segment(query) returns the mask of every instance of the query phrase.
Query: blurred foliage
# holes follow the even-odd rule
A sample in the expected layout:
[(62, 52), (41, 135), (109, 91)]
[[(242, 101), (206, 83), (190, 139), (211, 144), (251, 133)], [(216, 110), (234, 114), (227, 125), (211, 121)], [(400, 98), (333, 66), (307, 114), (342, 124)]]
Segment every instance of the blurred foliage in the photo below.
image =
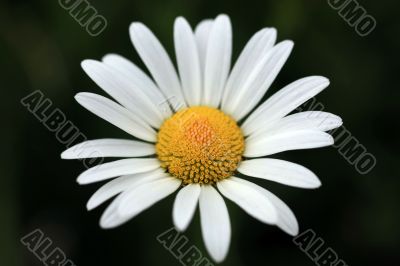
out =
[[(80, 161), (61, 161), (59, 153), (65, 149), (20, 103), (20, 99), (32, 91), (40, 89), (91, 139), (102, 137), (124, 137), (121, 132), (87, 112), (74, 101), (73, 95), (81, 91), (101, 92), (99, 88), (84, 74), (79, 65), (82, 60), (88, 58), (100, 59), (106, 53), (114, 52), (124, 55), (143, 67), (129, 40), (128, 27), (131, 21), (142, 21), (152, 29), (173, 56), (172, 28), (175, 17), (183, 14), (193, 26), (203, 19), (226, 13), (230, 15), (233, 25), (235, 59), (253, 33), (263, 27), (277, 27), (279, 40), (290, 39), (295, 41), (295, 50), (267, 95), (294, 80), (312, 74), (324, 75), (331, 79), (331, 87), (317, 97), (331, 113), (340, 114), (351, 133), (379, 159), (376, 168), (367, 175), (361, 175), (333, 148), (285, 153), (281, 157), (306, 165), (319, 175), (323, 183), (322, 189), (306, 191), (261, 181), (261, 185), (270, 189), (290, 205), (298, 217), (302, 229), (312, 228), (350, 265), (400, 265), (399, 189), (399, 143), (398, 130), (400, 93), (397, 80), (399, 39), (398, 1), (359, 1), (378, 22), (376, 29), (368, 37), (360, 37), (325, 1), (293, 0), (270, 1), (184, 0), (89, 1), (108, 20), (108, 27), (99, 37), (92, 37), (55, 1), (1, 0), (0, 5), (0, 49), (3, 101), (1, 108), (5, 121), (0, 132), (4, 147), (1, 163), (0, 200), (1, 214), (0, 265), (41, 265), (39, 261), (22, 246), (18, 239), (36, 228), (41, 228), (78, 265), (178, 265), (177, 261), (156, 240), (156, 236), (172, 225), (171, 216), (172, 196), (120, 228), (108, 231), (101, 230), (97, 223), (103, 209), (88, 213), (85, 209), (85, 202), (96, 189), (96, 185), (80, 187), (76, 184), (75, 178), (83, 168)], [(228, 258), (222, 265), (313, 265), (312, 261), (293, 244), (291, 238), (275, 227), (264, 225), (249, 217), (233, 204), (228, 202), (233, 228), (232, 244)], [(186, 235), (205, 253), (197, 214)]]

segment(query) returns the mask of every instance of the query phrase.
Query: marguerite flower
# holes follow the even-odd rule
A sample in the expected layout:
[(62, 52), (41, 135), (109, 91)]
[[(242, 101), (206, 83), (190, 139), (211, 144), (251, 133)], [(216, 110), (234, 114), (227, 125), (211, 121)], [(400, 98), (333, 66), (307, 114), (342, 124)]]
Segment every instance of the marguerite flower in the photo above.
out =
[(245, 212), (264, 223), (276, 225), (289, 234), (295, 236), (298, 232), (298, 224), (294, 215), (284, 202), (267, 190), (251, 182), (235, 176), (238, 172), (250, 177), (260, 178), (302, 188), (318, 188), (321, 182), (311, 171), (302, 166), (287, 161), (269, 158), (259, 158), (290, 150), (317, 148), (332, 145), (334, 139), (325, 132), (341, 125), (341, 118), (325, 112), (305, 112), (289, 114), (299, 106), (320, 92), (329, 85), (328, 79), (318, 76), (307, 77), (291, 83), (256, 108), (287, 59), (294, 45), (290, 40), (276, 44), (276, 29), (266, 28), (256, 33), (247, 44), (231, 71), (232, 30), (229, 18), (222, 14), (214, 20), (202, 21), (193, 32), (185, 19), (177, 17), (174, 28), (174, 36), (178, 73), (166, 51), (150, 30), (142, 24), (135, 22), (130, 27), (130, 36), (134, 46), (151, 74), (153, 80), (127, 59), (115, 54), (106, 55), (101, 61), (83, 60), (82, 67), (98, 86), (111, 96), (116, 101), (91, 93), (78, 93), (75, 99), (88, 110), (140, 140), (103, 139), (88, 141), (77, 145), (61, 153), (64, 159), (90, 158), (98, 156), (128, 158), (105, 163), (85, 171), (78, 178), (79, 184), (87, 184), (115, 178), (97, 191), (87, 203), (89, 211), (117, 195), (102, 216), (99, 224), (104, 228), (113, 228), (124, 223), (167, 196), (178, 191), (173, 208), (173, 221), (177, 229), (184, 231), (189, 224), (199, 203), (202, 234), (208, 251), (215, 261), (220, 262), (226, 257), (230, 245), (231, 229), (227, 207), (221, 194), (241, 207)]

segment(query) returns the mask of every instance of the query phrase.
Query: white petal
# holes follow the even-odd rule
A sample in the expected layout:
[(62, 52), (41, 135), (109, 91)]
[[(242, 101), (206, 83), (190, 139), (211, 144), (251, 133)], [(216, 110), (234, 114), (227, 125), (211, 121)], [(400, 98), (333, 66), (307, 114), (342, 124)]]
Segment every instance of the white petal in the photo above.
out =
[(296, 108), (320, 92), (329, 85), (329, 80), (323, 77), (317, 76), (310, 77), (307, 77), (296, 81), (288, 85), (276, 93), (256, 109), (242, 125), (242, 129), (245, 135), (248, 135), (256, 130), (269, 123), (285, 116), (291, 112)]
[(243, 50), (234, 66), (227, 82), (222, 101), (222, 109), (230, 114), (234, 111), (234, 104), (236, 100), (237, 93), (248, 78), (250, 74), (254, 69), (263, 57), (270, 51), (274, 44), (276, 40), (276, 30), (273, 28), (265, 28), (254, 34), (247, 44)]
[(318, 148), (332, 145), (335, 142), (331, 135), (327, 134), (327, 133), (315, 130), (288, 130), (276, 131), (272, 134), (268, 134), (252, 138), (246, 139), (246, 146), (244, 154), (245, 157), (257, 157), (269, 155), (285, 151)]
[(128, 192), (123, 192), (117, 197), (113, 201), (106, 209), (101, 217), (100, 222), (100, 224), (101, 228), (106, 229), (112, 229), (124, 224), (125, 223), (129, 221), (132, 217), (126, 216), (121, 216), (118, 211), (118, 209), (121, 203), (121, 198)]
[(248, 76), (243, 85), (239, 87), (238, 93), (234, 97), (237, 102), (231, 104), (234, 109), (233, 116), (238, 120), (242, 119), (246, 115), (256, 106), (272, 83), (282, 68), (293, 48), (293, 41), (283, 41), (275, 46), (260, 59)]
[(207, 50), (208, 42), (210, 34), (214, 20), (208, 19), (209, 20), (205, 20), (198, 24), (198, 25), (195, 30), (195, 35), (198, 49), (201, 67), (202, 72), (204, 71), (205, 67), (205, 62)]
[(130, 35), (132, 42), (141, 58), (148, 68), (159, 87), (171, 104), (175, 111), (185, 107), (186, 105), (182, 92), (179, 80), (175, 69), (169, 56), (161, 44), (151, 31), (144, 25), (141, 23), (135, 22), (130, 25)]
[[(123, 192), (118, 196), (116, 198), (105, 211), (102, 216), (100, 220), (100, 226), (105, 229), (109, 229), (114, 228), (123, 224), (130, 220), (134, 216), (128, 216), (120, 215), (119, 210), (123, 198), (131, 193), (132, 190), (145, 184), (147, 184), (151, 183), (156, 180), (161, 180), (158, 178), (150, 178), (147, 180), (142, 180), (142, 182), (135, 183), (135, 184), (130, 187), (128, 191)], [(165, 177), (160, 178), (165, 180)]]
[(300, 165), (282, 160), (274, 159), (270, 159), (265, 158), (259, 159), (246, 160), (241, 163), (238, 169), (239, 172), (249, 176), (260, 178), (295, 187), (306, 188), (315, 188), (320, 187), (321, 183), (317, 176), (312, 172), (306, 168)]
[(131, 219), (128, 217), (123, 217), (118, 214), (118, 207), (120, 203), (121, 197), (124, 193), (122, 193), (115, 199), (113, 201), (106, 209), (102, 215), (100, 219), (100, 224), (101, 228), (106, 229), (111, 229), (119, 226), (125, 223)]
[(184, 18), (180, 17), (175, 20), (174, 38), (176, 54), (179, 72), (181, 80), (183, 92), (186, 100), (189, 106), (200, 105), (201, 101), (202, 76), (201, 72), (199, 56), (195, 36), (188, 22)]
[(206, 248), (213, 259), (218, 263), (223, 261), (228, 253), (231, 236), (231, 226), (228, 211), (224, 201), (220, 194), (210, 185), (203, 185), (201, 188), (201, 192), (199, 201), (201, 224), (203, 238), (205, 242)]
[(159, 128), (161, 126), (163, 119), (161, 112), (160, 113), (156, 106), (143, 91), (143, 88), (140, 88), (131, 83), (129, 78), (116, 69), (99, 61), (93, 60), (84, 60), (81, 64), (83, 69), (94, 82), (121, 104), (155, 128)]
[(218, 16), (213, 24), (210, 34), (207, 46), (206, 60), (205, 62), (204, 87), (203, 104), (207, 106), (218, 107), (220, 103), (228, 75), (230, 70), (232, 50), (232, 31), (229, 17), (225, 15)]
[(293, 127), (307, 129), (315, 129), (323, 131), (329, 131), (341, 126), (343, 123), (342, 119), (338, 116), (327, 112), (317, 111), (307, 111), (293, 114), (283, 118), (282, 121), (284, 123), (288, 126)]
[(168, 196), (174, 192), (179, 188), (181, 184), (181, 180), (174, 177), (169, 177), (157, 180), (152, 182), (143, 184), (130, 190), (123, 194), (118, 209), (119, 216), (132, 218), (153, 205), (162, 199)]
[(92, 210), (111, 198), (120, 193), (128, 190), (134, 186), (138, 186), (142, 184), (166, 177), (167, 175), (161, 168), (153, 171), (141, 173), (130, 175), (122, 176), (113, 180), (109, 182), (104, 185), (92, 195), (87, 204), (87, 209)]
[(226, 197), (235, 203), (243, 209), (247, 213), (254, 218), (264, 223), (271, 224), (275, 224), (278, 218), (277, 213), (274, 206), (268, 197), (265, 197), (265, 195), (252, 187), (244, 183), (240, 183), (230, 178), (219, 182), (217, 184), (219, 191)]
[(156, 141), (156, 132), (133, 113), (125, 108), (114, 102), (102, 96), (90, 93), (78, 93), (75, 97), (79, 104), (98, 116), (128, 133), (136, 137), (147, 141), (154, 142)]
[(189, 184), (180, 190), (177, 195), (174, 203), (173, 212), (173, 218), (174, 224), (177, 229), (181, 231), (185, 231), (193, 217), (198, 201), (201, 189), (199, 184)]
[(72, 147), (63, 152), (60, 156), (64, 159), (75, 159), (90, 158), (113, 157), (135, 157), (146, 156), (150, 155), (155, 154), (155, 149), (154, 145), (138, 141), (119, 139), (97, 139), (83, 142)]
[(126, 175), (145, 172), (149, 171), (154, 170), (160, 167), (158, 159), (149, 158), (147, 159), (141, 158), (139, 159), (124, 159), (102, 164), (93, 167), (85, 171), (79, 176), (77, 180), (79, 184), (87, 184), (97, 182), (122, 175)]
[(313, 130), (328, 131), (338, 127), (342, 125), (343, 123), (341, 118), (335, 115), (326, 112), (314, 111), (307, 111), (290, 115), (283, 118), (269, 123), (258, 129), (247, 138), (249, 140), (277, 130)]
[(160, 112), (164, 118), (171, 117), (172, 113), (166, 98), (155, 84), (147, 74), (146, 74), (139, 68), (129, 60), (119, 55), (115, 54), (108, 54), (101, 59), (105, 64), (110, 66), (116, 69), (122, 73), (128, 79), (132, 86), (140, 89), (147, 95), (149, 100), (151, 100), (153, 104)]
[(294, 236), (298, 234), (299, 228), (297, 220), (295, 216), (289, 207), (285, 203), (272, 193), (265, 189), (253, 183), (246, 180), (235, 177), (231, 177), (231, 179), (248, 185), (253, 187), (270, 199), (270, 200), (275, 207), (278, 217), (277, 226), (287, 233)]

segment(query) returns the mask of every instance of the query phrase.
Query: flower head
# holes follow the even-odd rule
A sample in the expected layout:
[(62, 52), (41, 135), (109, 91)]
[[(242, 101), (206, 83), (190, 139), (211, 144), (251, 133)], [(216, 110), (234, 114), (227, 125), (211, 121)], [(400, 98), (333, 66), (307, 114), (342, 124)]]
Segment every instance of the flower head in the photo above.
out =
[(242, 178), (234, 177), (238, 173), (301, 188), (318, 188), (321, 182), (311, 171), (300, 165), (281, 160), (262, 157), (289, 150), (316, 148), (333, 145), (333, 138), (325, 132), (341, 125), (341, 119), (329, 113), (313, 111), (290, 114), (299, 106), (320, 92), (329, 85), (328, 79), (318, 76), (307, 77), (291, 83), (258, 106), (261, 100), (287, 59), (294, 44), (289, 40), (276, 44), (276, 30), (272, 28), (262, 29), (251, 38), (231, 70), (232, 32), (229, 17), (220, 14), (216, 19), (203, 21), (193, 31), (184, 18), (176, 18), (174, 30), (174, 39), (178, 73), (164, 48), (150, 30), (141, 23), (131, 23), (130, 35), (135, 48), (151, 74), (152, 79), (128, 60), (116, 54), (106, 55), (101, 61), (87, 60), (82, 62), (83, 69), (114, 101), (102, 96), (90, 93), (78, 93), (75, 99), (85, 108), (139, 140), (105, 139), (87, 141), (62, 152), (62, 158), (67, 159), (101, 157), (120, 157), (124, 158), (88, 169), (78, 177), (78, 182), (83, 185), (115, 178), (103, 186), (92, 196), (87, 205), (89, 211), (117, 195), (101, 217), (100, 225), (104, 228), (112, 228), (121, 225), (162, 199), (178, 190), (173, 208), (173, 221), (177, 229), (184, 231), (189, 224), (199, 203), (202, 231), (207, 250), (217, 263), (225, 259), (228, 252), (231, 234), (230, 221), (227, 208), (221, 194), (241, 207), (245, 212), (264, 223), (276, 225), (289, 234), (294, 235), (298, 234), (298, 223), (293, 213), (284, 202), (267, 190)]

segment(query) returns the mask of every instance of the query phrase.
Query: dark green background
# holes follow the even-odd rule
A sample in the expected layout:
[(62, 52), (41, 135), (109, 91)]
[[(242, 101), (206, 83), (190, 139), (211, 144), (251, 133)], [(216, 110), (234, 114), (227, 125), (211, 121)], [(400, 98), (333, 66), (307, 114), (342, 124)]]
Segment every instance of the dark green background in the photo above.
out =
[[(180, 265), (156, 240), (156, 236), (171, 227), (172, 196), (118, 229), (106, 231), (99, 228), (98, 222), (104, 206), (90, 213), (85, 210), (86, 201), (99, 185), (78, 186), (75, 180), (84, 167), (80, 161), (62, 161), (59, 154), (65, 149), (48, 130), (20, 104), (20, 99), (34, 90), (41, 90), (59, 108), (91, 139), (106, 137), (127, 137), (123, 133), (87, 112), (74, 101), (73, 96), (79, 91), (102, 92), (80, 69), (80, 62), (87, 58), (100, 59), (105, 53), (116, 52), (134, 60), (138, 65), (143, 66), (131, 45), (128, 34), (129, 23), (133, 21), (142, 21), (152, 29), (173, 56), (172, 26), (176, 16), (184, 15), (193, 26), (204, 18), (213, 17), (222, 12), (230, 15), (233, 25), (235, 59), (250, 36), (262, 27), (273, 26), (278, 29), (278, 40), (291, 39), (295, 42), (294, 51), (267, 95), (300, 77), (317, 74), (331, 78), (331, 86), (318, 97), (330, 112), (340, 115), (348, 129), (378, 159), (377, 167), (370, 173), (362, 176), (333, 148), (283, 153), (280, 157), (302, 164), (316, 172), (324, 184), (320, 189), (311, 191), (292, 188), (263, 181), (257, 182), (278, 195), (294, 210), (302, 230), (311, 228), (350, 265), (400, 265), (399, 236), (399, 136), (398, 132), (400, 95), (398, 81), (399, 59), (399, 1), (359, 1), (377, 21), (377, 27), (368, 37), (361, 37), (323, 0), (238, 1), (178, 0), (90, 1), (108, 21), (108, 28), (99, 37), (92, 37), (55, 1), (38, 1), (0, 0), (1, 109), (3, 121), (0, 132), (2, 143), (0, 190), (0, 265), (42, 265), (19, 241), (20, 237), (39, 227), (78, 265)], [(236, 206), (228, 202), (233, 230), (231, 249), (224, 265), (315, 265), (312, 261), (293, 244), (291, 237), (274, 227), (262, 224), (248, 216)], [(200, 234), (199, 219), (198, 214), (185, 235), (206, 254)]]

